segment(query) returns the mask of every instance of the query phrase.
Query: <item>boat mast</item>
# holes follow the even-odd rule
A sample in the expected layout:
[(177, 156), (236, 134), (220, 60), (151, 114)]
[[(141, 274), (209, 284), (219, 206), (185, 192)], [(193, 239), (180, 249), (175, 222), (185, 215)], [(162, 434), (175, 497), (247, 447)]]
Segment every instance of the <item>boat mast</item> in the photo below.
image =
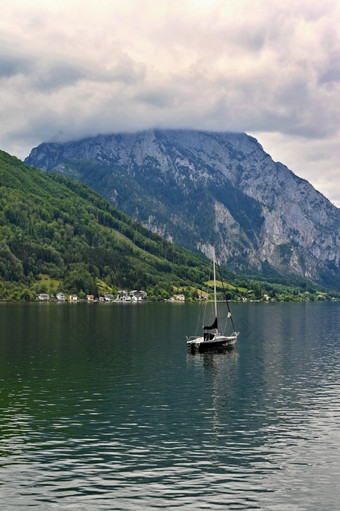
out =
[[(213, 246), (213, 269), (214, 287), (214, 303), (215, 319), (217, 319), (217, 305), (216, 286), (216, 277), (215, 258), (215, 249)], [(216, 331), (217, 333), (217, 328)]]

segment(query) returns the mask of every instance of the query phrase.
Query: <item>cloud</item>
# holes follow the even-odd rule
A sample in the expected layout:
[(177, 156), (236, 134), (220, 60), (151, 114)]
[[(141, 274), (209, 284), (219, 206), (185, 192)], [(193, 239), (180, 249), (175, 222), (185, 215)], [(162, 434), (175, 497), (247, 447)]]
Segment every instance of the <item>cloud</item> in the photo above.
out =
[[(325, 179), (316, 179), (317, 172), (332, 176), (337, 164), (336, 141), (340, 143), (339, 124), (340, 88), (339, 41), (340, 6), (337, 0), (326, 0), (318, 4), (305, 0), (290, 2), (275, 2), (264, 0), (120, 0), (109, 2), (101, 0), (47, 2), (43, 0), (13, 0), (3, 5), (0, 23), (0, 115), (7, 121), (0, 123), (0, 143), (2, 148), (21, 157), (26, 156), (31, 148), (62, 130), (64, 139), (79, 138), (99, 133), (142, 129), (156, 126), (254, 132), (261, 143), (265, 140), (283, 163), (296, 162), (296, 170), (322, 187), (321, 191), (333, 194)], [(291, 158), (292, 147), (296, 148), (299, 157)], [(316, 147), (319, 153), (311, 160)]]
[(5, 54), (0, 54), (0, 79), (9, 78), (17, 75), (22, 73), (26, 74), (30, 71), (30, 67), (29, 62), (26, 62), (25, 59), (14, 56), (9, 56)]
[[(320, 191), (336, 205), (340, 206), (339, 168), (340, 152), (339, 138), (336, 133), (324, 139), (315, 139), (311, 140), (306, 137), (292, 136), (285, 135), (278, 132), (258, 133), (255, 132), (251, 134), (260, 140), (264, 150), (270, 154), (275, 161), (280, 161), (286, 165), (297, 175), (311, 181), (315, 188)], [(280, 158), (283, 153), (285, 157), (284, 161)]]

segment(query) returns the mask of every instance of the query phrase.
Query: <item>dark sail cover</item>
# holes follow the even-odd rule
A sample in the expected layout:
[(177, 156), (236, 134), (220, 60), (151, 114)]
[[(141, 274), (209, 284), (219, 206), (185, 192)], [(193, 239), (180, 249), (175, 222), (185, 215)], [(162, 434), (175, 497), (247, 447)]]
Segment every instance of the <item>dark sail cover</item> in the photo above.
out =
[(212, 325), (210, 326), (203, 326), (203, 329), (208, 330), (217, 329), (217, 317), (216, 317)]

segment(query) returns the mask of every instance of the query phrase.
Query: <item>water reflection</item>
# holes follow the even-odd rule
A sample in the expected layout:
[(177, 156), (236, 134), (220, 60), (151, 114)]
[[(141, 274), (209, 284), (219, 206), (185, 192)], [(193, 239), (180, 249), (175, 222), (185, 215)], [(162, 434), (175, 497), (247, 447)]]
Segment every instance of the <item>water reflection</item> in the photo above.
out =
[(186, 354), (185, 336), (197, 319), (195, 306), (172, 306), (168, 304), (149, 304), (145, 307), (68, 307), (51, 307), (16, 306), (0, 308), (1, 339), (0, 368), (1, 441), (0, 470), (2, 503), (8, 510), (29, 507), (40, 509), (179, 509), (337, 509), (336, 483), (340, 476), (339, 451), (339, 305), (315, 304), (252, 305), (235, 307), (236, 322), (243, 325), (237, 348), (221, 353)]

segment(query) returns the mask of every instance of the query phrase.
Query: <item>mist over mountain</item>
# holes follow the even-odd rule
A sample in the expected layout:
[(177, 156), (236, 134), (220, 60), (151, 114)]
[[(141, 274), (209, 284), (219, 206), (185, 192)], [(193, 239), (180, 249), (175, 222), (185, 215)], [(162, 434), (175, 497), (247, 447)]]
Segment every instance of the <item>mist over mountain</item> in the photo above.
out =
[(56, 172), (81, 180), (110, 201), (113, 205), (158, 234), (187, 248), (210, 255), (212, 244), (216, 249), (218, 258), (229, 270), (246, 273), (263, 273), (269, 275), (291, 275), (308, 279), (336, 289), (340, 289), (340, 211), (308, 182), (298, 177), (283, 164), (274, 162), (255, 139), (245, 134), (220, 133), (186, 130), (150, 130), (139, 133), (103, 135), (67, 143), (44, 143), (33, 149), (25, 162), (42, 170)]

